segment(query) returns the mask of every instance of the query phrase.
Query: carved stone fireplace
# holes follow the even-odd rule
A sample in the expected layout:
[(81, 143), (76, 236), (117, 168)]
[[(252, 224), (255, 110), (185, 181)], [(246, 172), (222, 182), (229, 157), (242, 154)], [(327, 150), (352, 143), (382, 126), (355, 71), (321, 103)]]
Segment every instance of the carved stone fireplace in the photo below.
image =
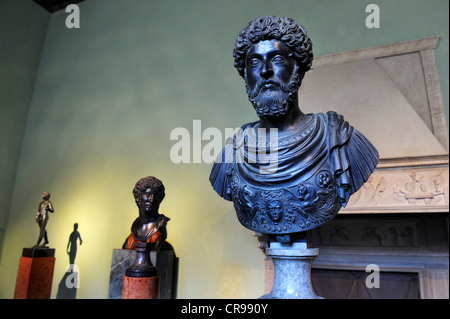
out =
[[(312, 268), (312, 277), (313, 285), (318, 295), (328, 298), (449, 298), (449, 218), (448, 214), (449, 188), (449, 178), (448, 155), (418, 159), (381, 160), (371, 179), (363, 187), (355, 198), (333, 220), (322, 226), (307, 233), (308, 246), (320, 249), (319, 255), (314, 262)], [(380, 270), (380, 288), (368, 288), (365, 281), (372, 272), (366, 272), (368, 265), (374, 265)], [(273, 266), (271, 260), (266, 257), (266, 291), (270, 291), (273, 280)], [(259, 236), (260, 248), (264, 248), (267, 244), (266, 236)]]
[[(444, 214), (391, 214), (367, 216), (361, 215), (342, 215), (320, 229), (310, 233), (310, 246), (320, 248), (320, 253), (313, 265), (312, 276), (313, 284), (318, 294), (326, 298), (391, 298), (395, 299), (420, 298), (448, 298), (448, 216)], [(371, 273), (366, 271), (367, 265), (375, 265), (380, 272), (379, 287), (375, 288), (366, 285), (366, 280)]]
[[(308, 73), (300, 90), (300, 104), (305, 112), (324, 112), (334, 110), (341, 114), (370, 140), (380, 152), (380, 162), (371, 177), (332, 221), (307, 233), (308, 247), (319, 248), (319, 255), (312, 264), (312, 281), (317, 294), (327, 298), (395, 298), (408, 299), (449, 298), (449, 176), (448, 133), (433, 50), (438, 45), (439, 37), (424, 39), (341, 53), (315, 58), (312, 71)], [(273, 280), (273, 263), (266, 256), (266, 293), (270, 291)], [(379, 270), (379, 288), (368, 286), (366, 281), (372, 272), (367, 268)], [(268, 243), (265, 235), (256, 234), (259, 240), (260, 248), (264, 249)]]

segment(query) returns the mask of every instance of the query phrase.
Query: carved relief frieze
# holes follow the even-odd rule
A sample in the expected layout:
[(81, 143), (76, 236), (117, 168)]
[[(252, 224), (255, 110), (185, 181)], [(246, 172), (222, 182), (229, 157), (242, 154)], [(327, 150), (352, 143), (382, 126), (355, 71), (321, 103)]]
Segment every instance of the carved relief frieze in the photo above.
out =
[(375, 247), (397, 248), (401, 247), (406, 248), (418, 248), (420, 232), (417, 223), (413, 221), (404, 221), (380, 220), (374, 221), (370, 220), (366, 221), (353, 221), (337, 220), (329, 226), (326, 225), (318, 230), (316, 233), (312, 234), (311, 243), (320, 247), (329, 246), (346, 246)]
[(434, 156), (434, 157), (407, 159), (389, 160), (381, 161), (375, 171), (366, 183), (362, 186), (360, 190), (352, 196), (346, 208), (342, 209), (340, 213), (388, 213), (411, 212), (449, 212), (449, 177), (448, 156)]

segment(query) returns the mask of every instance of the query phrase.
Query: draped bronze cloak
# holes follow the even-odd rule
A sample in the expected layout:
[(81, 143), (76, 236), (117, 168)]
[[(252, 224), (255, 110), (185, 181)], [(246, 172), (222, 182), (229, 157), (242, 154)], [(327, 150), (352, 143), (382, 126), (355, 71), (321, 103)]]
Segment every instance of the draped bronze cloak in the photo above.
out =
[(330, 220), (337, 214), (341, 207), (346, 205), (351, 195), (361, 187), (373, 171), (379, 160), (378, 153), (372, 144), (358, 131), (351, 126), (343, 117), (334, 112), (309, 114), (309, 121), (290, 134), (271, 135), (267, 132), (259, 130), (259, 122), (245, 124), (224, 147), (213, 165), (210, 176), (210, 181), (215, 191), (226, 200), (233, 201), (238, 219), (245, 227), (258, 232), (273, 234), (285, 234), (303, 231), (317, 227)]

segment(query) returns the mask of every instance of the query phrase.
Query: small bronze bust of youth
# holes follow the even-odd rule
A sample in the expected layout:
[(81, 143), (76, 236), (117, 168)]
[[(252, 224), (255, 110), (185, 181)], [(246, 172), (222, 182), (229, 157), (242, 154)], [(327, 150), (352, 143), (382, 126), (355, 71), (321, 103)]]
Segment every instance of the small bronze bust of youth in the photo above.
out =
[(136, 249), (137, 253), (136, 262), (126, 270), (126, 275), (130, 277), (151, 277), (157, 275), (157, 269), (151, 263), (149, 255), (149, 251), (159, 251), (163, 245), (167, 236), (166, 224), (171, 219), (159, 213), (159, 206), (165, 196), (165, 189), (163, 184), (159, 179), (149, 176), (141, 179), (137, 182), (133, 190), (134, 198), (139, 210), (139, 216), (133, 223), (131, 227), (131, 233), (124, 245), (124, 249)]
[(222, 149), (211, 170), (210, 181), (215, 191), (223, 198), (233, 202), (238, 219), (246, 228), (262, 233), (280, 235), (303, 232), (321, 225), (332, 219), (348, 201), (351, 195), (361, 187), (372, 173), (379, 160), (378, 152), (365, 136), (351, 126), (342, 116), (332, 111), (326, 113), (304, 114), (299, 106), (298, 90), (305, 74), (311, 68), (313, 58), (312, 43), (305, 29), (290, 18), (269, 16), (251, 21), (238, 35), (233, 53), (235, 60), (234, 65), (245, 81), (246, 93), (259, 118), (256, 122), (245, 124)]

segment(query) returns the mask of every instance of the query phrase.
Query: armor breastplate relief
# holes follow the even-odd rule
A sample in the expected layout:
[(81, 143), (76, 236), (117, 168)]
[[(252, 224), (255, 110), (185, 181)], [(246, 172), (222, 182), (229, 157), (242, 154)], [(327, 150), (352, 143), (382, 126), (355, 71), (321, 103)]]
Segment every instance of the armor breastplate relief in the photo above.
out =
[(278, 234), (298, 232), (314, 228), (330, 220), (337, 214), (341, 207), (337, 194), (335, 181), (328, 161), (324, 161), (321, 167), (311, 176), (305, 180), (299, 178), (288, 185), (284, 186), (279, 185), (270, 187), (255, 186), (237, 174), (232, 175), (230, 184), (231, 196), (238, 219), (244, 227), (260, 232)]
[[(246, 124), (242, 127), (241, 134), (234, 135), (233, 142), (226, 145), (213, 166), (210, 177), (211, 184), (217, 193), (225, 199), (232, 201), (239, 221), (244, 227), (258, 232), (270, 234), (286, 234), (305, 231), (319, 226), (331, 220), (348, 201), (350, 195), (357, 191), (369, 177), (378, 162), (378, 153), (366, 138), (334, 112), (310, 114), (310, 120), (294, 132), (287, 134), (280, 134), (280, 138), (269, 138), (269, 134), (256, 133), (259, 126), (258, 122)], [(275, 159), (265, 162), (260, 160), (264, 154), (271, 153), (274, 148)]]

